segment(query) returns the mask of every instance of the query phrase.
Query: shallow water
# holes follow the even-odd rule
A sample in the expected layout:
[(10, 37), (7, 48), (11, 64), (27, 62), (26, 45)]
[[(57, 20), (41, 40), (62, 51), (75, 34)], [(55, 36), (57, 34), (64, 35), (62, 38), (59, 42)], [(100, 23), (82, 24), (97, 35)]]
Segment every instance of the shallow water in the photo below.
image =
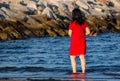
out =
[[(5, 77), (9, 78), (13, 77), (14, 79), (15, 77), (22, 78), (46, 78), (50, 77), (57, 78), (71, 78), (71, 68), (69, 56), (69, 37), (65, 36), (67, 37), (49, 37), (31, 38), (23, 40), (22, 40), (0, 41), (0, 78), (5, 78)], [(95, 78), (100, 79), (98, 78), (111, 79), (120, 79), (120, 33), (103, 33), (105, 34), (100, 34), (96, 37), (87, 37), (87, 52), (86, 56), (87, 64), (87, 69), (85, 77), (90, 79)], [(79, 63), (79, 58), (77, 58), (77, 63), (78, 63), (77, 67), (77, 71), (80, 72), (81, 70)]]

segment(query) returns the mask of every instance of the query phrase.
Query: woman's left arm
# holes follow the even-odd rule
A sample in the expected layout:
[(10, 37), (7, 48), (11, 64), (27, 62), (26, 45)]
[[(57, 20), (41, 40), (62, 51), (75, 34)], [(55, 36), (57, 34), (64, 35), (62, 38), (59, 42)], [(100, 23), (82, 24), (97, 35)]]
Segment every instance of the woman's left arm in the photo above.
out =
[(89, 27), (86, 27), (85, 32), (86, 35), (89, 35), (90, 34), (90, 30)]
[(68, 32), (69, 37), (71, 37), (72, 33), (72, 31), (73, 30), (69, 29)]

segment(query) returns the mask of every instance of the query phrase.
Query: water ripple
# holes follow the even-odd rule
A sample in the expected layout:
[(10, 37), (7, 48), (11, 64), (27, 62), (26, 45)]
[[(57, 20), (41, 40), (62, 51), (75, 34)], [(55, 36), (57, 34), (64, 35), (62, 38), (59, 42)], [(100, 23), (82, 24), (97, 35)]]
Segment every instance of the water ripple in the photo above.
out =
[[(69, 37), (41, 37), (39, 38), (31, 38), (23, 40), (18, 40), (4, 41), (0, 41), (0, 78), (5, 77), (18, 77), (22, 76), (27, 77), (44, 77), (53, 76), (58, 77), (62, 77), (67, 76), (68, 78), (71, 71), (71, 66), (69, 56), (69, 41), (70, 41)], [(87, 77), (93, 78), (92, 77), (96, 78), (101, 77), (108, 78), (119, 78), (120, 76), (120, 58), (120, 42), (119, 44), (120, 38), (120, 34), (118, 33), (107, 33), (103, 34), (100, 34), (96, 37), (87, 37), (87, 52), (86, 56), (87, 68)], [(77, 65), (78, 71), (80, 72), (81, 70), (80, 65)], [(77, 63), (79, 64), (79, 59), (77, 59)]]

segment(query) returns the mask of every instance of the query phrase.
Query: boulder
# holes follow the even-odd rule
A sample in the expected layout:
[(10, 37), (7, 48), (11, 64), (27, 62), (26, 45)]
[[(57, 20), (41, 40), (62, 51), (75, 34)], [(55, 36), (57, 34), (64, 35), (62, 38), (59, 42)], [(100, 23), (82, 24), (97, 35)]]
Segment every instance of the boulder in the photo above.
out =
[(45, 5), (43, 4), (37, 4), (37, 10), (42, 11), (45, 9)]
[(32, 18), (39, 22), (39, 24), (47, 23), (46, 22), (50, 19), (46, 16), (48, 15), (35, 15), (31, 16)]
[(3, 19), (7, 18), (7, 17), (4, 12), (0, 9), (0, 19)]
[(2, 31), (0, 31), (0, 40), (9, 40), (10, 39), (7, 33)]
[(59, 19), (64, 19), (62, 20), (66, 19), (71, 20), (71, 11), (70, 13), (68, 5), (64, 4), (60, 4), (58, 9), (59, 15), (62, 17)]
[(119, 12), (120, 10), (120, 1), (118, 0), (110, 0), (114, 5), (115, 10)]
[(43, 10), (42, 15), (46, 15), (50, 18), (52, 19), (56, 19), (57, 18), (55, 14), (53, 12), (49, 7), (47, 7)]
[(91, 31), (100, 32), (104, 32), (107, 28), (107, 24), (105, 20), (104, 19), (100, 19), (100, 17), (96, 16), (87, 15), (87, 21), (89, 25)]
[(95, 1), (103, 3), (107, 5), (107, 0), (97, 0)]
[(79, 0), (76, 0), (76, 4), (80, 7), (86, 9), (88, 9), (88, 5), (83, 1)]
[(60, 1), (54, 0), (55, 1), (51, 0), (41, 0), (36, 4), (44, 4), (46, 8), (47, 6), (48, 8), (48, 4), (59, 6), (60, 3), (58, 2)]
[(37, 9), (36, 2), (35, 2), (31, 0), (24, 0), (24, 3), (26, 3), (28, 8), (35, 10)]
[(4, 30), (4, 32), (7, 32), (12, 39), (22, 39), (22, 38), (19, 32), (17, 31), (12, 27), (6, 27)]
[[(65, 27), (65, 26), (63, 26), (63, 24), (62, 23), (60, 23), (60, 21), (55, 21), (55, 20), (52, 20), (45, 23), (45, 27), (47, 30), (46, 31), (47, 31), (48, 35), (50, 35), (50, 36), (64, 36), (67, 35), (65, 30), (67, 30), (66, 28), (64, 28), (64, 31), (62, 27)], [(62, 26), (61, 26), (62, 25)]]
[[(108, 29), (112, 32), (116, 31), (120, 31), (120, 21), (117, 16), (117, 12), (118, 14), (120, 11), (119, 6), (120, 1), (116, 0), (108, 0), (110, 1), (104, 0), (13, 0), (0, 0), (0, 39), (6, 40), (15, 39), (21, 39), (26, 37), (37, 36), (63, 36), (67, 35), (68, 29), (68, 25), (72, 17), (72, 13), (71, 13), (74, 8), (78, 7), (84, 12), (88, 23), (92, 32), (92, 34), (100, 32), (104, 32), (107, 28)], [(108, 21), (110, 22), (106, 21), (106, 19), (107, 15), (111, 16), (112, 20)], [(109, 6), (112, 5), (114, 6)], [(3, 34), (3, 38), (2, 36)]]
[(18, 4), (14, 2), (13, 2), (9, 4), (10, 6), (10, 10), (16, 13), (20, 13), (18, 12), (22, 13), (20, 12), (24, 13), (28, 11), (27, 7), (22, 5), (18, 3)]
[(16, 18), (20, 19), (24, 19), (25, 15), (26, 14), (20, 13), (18, 14), (14, 12), (9, 9), (3, 7), (3, 8), (0, 9), (5, 13), (6, 17), (6, 19), (12, 21), (16, 21)]

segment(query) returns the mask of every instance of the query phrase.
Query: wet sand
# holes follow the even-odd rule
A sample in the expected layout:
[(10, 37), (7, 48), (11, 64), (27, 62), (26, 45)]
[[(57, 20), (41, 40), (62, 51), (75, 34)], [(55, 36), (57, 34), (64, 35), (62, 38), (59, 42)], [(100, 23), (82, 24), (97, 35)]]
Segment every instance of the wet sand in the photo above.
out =
[(47, 79), (27, 79), (29, 80), (25, 79), (27, 80), (15, 79), (0, 79), (0, 81), (119, 81), (120, 79), (55, 79), (49, 78)]
[(36, 77), (38, 78), (19, 78), (21, 77), (15, 78), (0, 78), (0, 81), (120, 81), (120, 78), (103, 78), (105, 77), (101, 78), (88, 78), (87, 79), (86, 74), (80, 73), (74, 73), (70, 74), (70, 76), (65, 78), (66, 77), (52, 78), (47, 77), (49, 78), (45, 77), (47, 78), (43, 77), (45, 78)]

